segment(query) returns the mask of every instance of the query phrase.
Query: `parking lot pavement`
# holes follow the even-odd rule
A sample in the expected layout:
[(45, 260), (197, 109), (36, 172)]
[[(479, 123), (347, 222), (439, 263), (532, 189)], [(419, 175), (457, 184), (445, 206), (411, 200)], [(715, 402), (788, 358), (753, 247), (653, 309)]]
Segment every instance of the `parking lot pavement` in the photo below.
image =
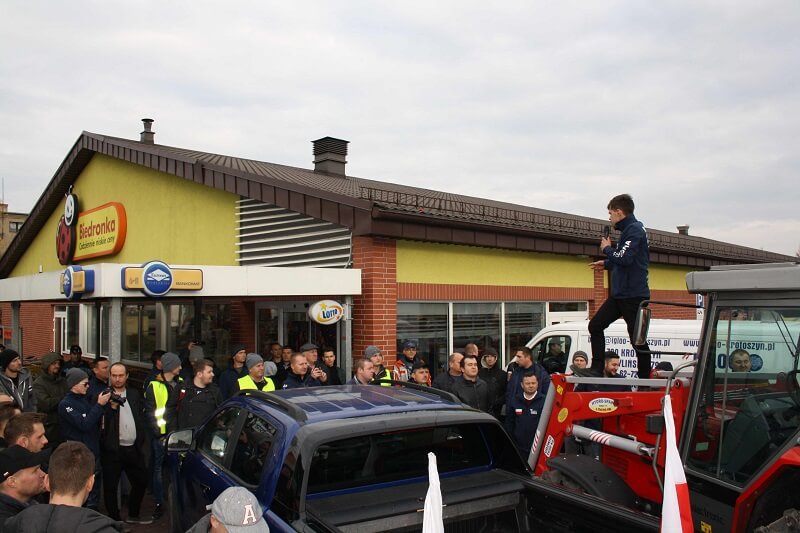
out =
[[(158, 532), (160, 533), (167, 532), (169, 527), (169, 519), (167, 507), (166, 503), (164, 506), (164, 514), (159, 520), (155, 521), (151, 524), (144, 525), (140, 524), (126, 524), (132, 533)], [(147, 492), (142, 503), (140, 517), (151, 517), (155, 506), (152, 495)], [(123, 502), (121, 514), (123, 518), (127, 517), (127, 503)], [(100, 512), (105, 513), (105, 508), (101, 505)]]

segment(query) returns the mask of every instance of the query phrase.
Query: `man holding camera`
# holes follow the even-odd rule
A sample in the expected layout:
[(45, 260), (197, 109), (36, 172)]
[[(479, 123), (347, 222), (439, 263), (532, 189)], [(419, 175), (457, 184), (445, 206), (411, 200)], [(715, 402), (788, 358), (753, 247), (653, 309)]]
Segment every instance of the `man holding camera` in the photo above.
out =
[[(92, 452), (96, 459), (96, 473), (99, 469), (99, 456), (100, 424), (105, 408), (111, 396), (111, 390), (102, 391), (97, 397), (96, 403), (90, 403), (87, 394), (90, 379), (84, 371), (75, 367), (67, 371), (66, 380), (69, 391), (65, 397), (58, 405), (58, 414), (62, 437), (66, 441), (78, 441), (86, 445)], [(87, 507), (96, 509), (98, 502), (98, 493), (93, 490), (86, 503)]]
[(103, 430), (101, 436), (101, 459), (103, 478), (103, 487), (105, 506), (109, 516), (114, 520), (121, 521), (120, 512), (117, 502), (117, 490), (122, 472), (125, 472), (131, 484), (127, 522), (135, 524), (150, 524), (153, 520), (140, 518), (141, 503), (144, 497), (148, 476), (143, 453), (145, 436), (145, 427), (142, 398), (138, 390), (126, 388), (129, 373), (125, 365), (119, 361), (110, 366), (111, 392), (107, 408), (103, 416)]

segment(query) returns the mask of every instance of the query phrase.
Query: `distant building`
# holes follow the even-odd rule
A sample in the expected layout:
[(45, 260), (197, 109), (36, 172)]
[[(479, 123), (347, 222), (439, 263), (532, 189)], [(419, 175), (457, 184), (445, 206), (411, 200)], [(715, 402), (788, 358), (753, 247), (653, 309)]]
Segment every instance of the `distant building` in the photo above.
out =
[(25, 213), (9, 212), (7, 203), (0, 203), (0, 257), (4, 254), (7, 249), (22, 227), (29, 215)]

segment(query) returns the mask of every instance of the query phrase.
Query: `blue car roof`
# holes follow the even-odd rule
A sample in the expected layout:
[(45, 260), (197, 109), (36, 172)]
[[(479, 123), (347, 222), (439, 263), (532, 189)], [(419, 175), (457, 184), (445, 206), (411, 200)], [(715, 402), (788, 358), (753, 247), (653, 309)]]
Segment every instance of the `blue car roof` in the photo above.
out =
[(470, 409), (461, 403), (447, 400), (436, 394), (403, 387), (388, 387), (369, 385), (344, 385), (342, 386), (327, 386), (281, 390), (266, 393), (253, 397), (254, 401), (258, 402), (260, 397), (270, 398), (273, 394), (276, 400), (282, 399), (294, 406), (305, 414), (305, 424), (334, 419), (418, 411), (450, 409)]

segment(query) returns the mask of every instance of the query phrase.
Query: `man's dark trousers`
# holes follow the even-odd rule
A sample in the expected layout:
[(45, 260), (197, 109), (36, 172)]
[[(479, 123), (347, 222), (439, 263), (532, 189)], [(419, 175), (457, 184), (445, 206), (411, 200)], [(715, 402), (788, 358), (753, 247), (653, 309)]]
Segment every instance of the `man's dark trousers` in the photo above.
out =
[(148, 481), (148, 472), (141, 452), (134, 446), (120, 446), (118, 454), (102, 453), (104, 502), (109, 516), (116, 520), (120, 520), (120, 512), (117, 502), (117, 490), (122, 472), (125, 472), (131, 484), (131, 491), (129, 497), (129, 511), (128, 516), (140, 517), (140, 509)]
[(649, 350), (648, 345), (634, 345), (634, 330), (639, 304), (647, 298), (636, 298), (622, 299), (608, 298), (598, 310), (590, 321), (588, 327), (591, 336), (592, 358), (591, 369), (601, 376), (604, 369), (605, 339), (605, 329), (613, 322), (621, 317), (625, 320), (631, 344), (635, 348), (637, 355), (637, 368), (639, 379), (649, 379), (651, 367), (651, 353), (644, 353), (640, 350)]

